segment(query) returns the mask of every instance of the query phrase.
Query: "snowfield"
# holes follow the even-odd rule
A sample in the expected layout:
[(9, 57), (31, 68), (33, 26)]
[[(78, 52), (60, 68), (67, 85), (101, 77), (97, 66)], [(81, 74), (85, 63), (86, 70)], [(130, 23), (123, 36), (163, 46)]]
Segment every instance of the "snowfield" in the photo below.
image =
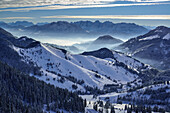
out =
[[(135, 80), (138, 80), (138, 75), (134, 74), (130, 72), (125, 68), (124, 67), (115, 65), (115, 60), (113, 59), (102, 59), (91, 56), (75, 55), (73, 55), (69, 53), (59, 49), (56, 49), (50, 46), (48, 46), (44, 44), (39, 44), (41, 45), (30, 48), (20, 48), (14, 47), (14, 50), (16, 50), (22, 58), (24, 62), (28, 63), (32, 62), (35, 66), (39, 67), (41, 72), (41, 76), (36, 76), (37, 78), (46, 82), (62, 88), (66, 88), (71, 91), (77, 90), (84, 91), (85, 91), (85, 86), (93, 87), (93, 88), (97, 87), (97, 88), (102, 90), (105, 84), (127, 84), (127, 82), (131, 82)], [(132, 69), (137, 72), (137, 68), (138, 68), (143, 65), (142, 64), (129, 57), (121, 55), (117, 54), (119, 53), (114, 53), (117, 60), (122, 62)], [(74, 81), (76, 78), (76, 81), (82, 81), (81, 85)], [(73, 84), (77, 86), (77, 88), (73, 88)]]
[(168, 40), (170, 39), (170, 33), (169, 33), (162, 38)]
[(153, 35), (155, 36), (144, 37), (146, 38), (139, 39), (139, 41), (144, 40), (151, 40), (156, 38), (160, 38), (160, 36), (158, 35)]

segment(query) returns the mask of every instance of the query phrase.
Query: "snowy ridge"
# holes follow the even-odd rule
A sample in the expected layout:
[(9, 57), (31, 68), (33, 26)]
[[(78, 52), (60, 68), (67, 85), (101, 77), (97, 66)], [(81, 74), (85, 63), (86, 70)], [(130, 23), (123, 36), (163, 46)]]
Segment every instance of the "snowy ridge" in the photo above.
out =
[[(139, 41), (148, 40), (150, 40), (160, 38), (160, 36), (158, 35), (153, 35), (155, 36), (151, 36), (139, 39)], [(170, 39), (170, 33), (168, 33), (161, 39), (168, 40)]]
[(133, 38), (120, 45), (118, 48), (122, 52), (124, 52), (134, 57), (142, 62), (146, 64), (148, 64), (154, 67), (155, 68), (162, 70), (166, 70), (170, 68), (169, 63), (169, 50), (170, 42), (169, 44), (170, 36), (170, 28), (163, 26), (159, 26), (154, 29), (143, 35), (141, 35), (135, 38)]
[(151, 40), (156, 38), (160, 38), (160, 36), (156, 35), (152, 36), (146, 37), (145, 38), (139, 39), (139, 41), (144, 40)]
[(136, 60), (121, 53), (116, 53), (118, 52), (113, 51), (114, 56), (116, 59), (116, 60), (125, 64), (132, 69), (138, 70), (140, 67), (141, 69), (144, 64)]
[(170, 33), (169, 33), (162, 38), (168, 40), (170, 39)]
[[(76, 90), (85, 91), (85, 87), (87, 86), (95, 88), (96, 87), (102, 90), (105, 84), (126, 84), (135, 80), (136, 79), (138, 79), (138, 75), (134, 74), (130, 72), (126, 69), (121, 66), (119, 66), (115, 65), (115, 60), (114, 62), (113, 58), (111, 62), (109, 59), (102, 59), (91, 56), (75, 55), (73, 55), (67, 52), (68, 53), (63, 53), (62, 50), (56, 49), (52, 47), (43, 44), (39, 44), (41, 45), (32, 48), (22, 49), (24, 48), (19, 48), (15, 47), (15, 49), (19, 54), (24, 62), (33, 62), (35, 66), (40, 67), (41, 75), (42, 76), (36, 76), (37, 78), (46, 82), (62, 88), (66, 88), (70, 90)], [(133, 64), (131, 64), (131, 62), (135, 62), (129, 58), (124, 61), (122, 60), (126, 58), (127, 57), (124, 58), (123, 56), (118, 59), (123, 61), (121, 62), (129, 62), (129, 66)], [(77, 86), (77, 88), (72, 88), (73, 84)], [(135, 63), (136, 67), (137, 66), (142, 64)], [(73, 79), (78, 79), (76, 80), (71, 80)], [(132, 66), (130, 67), (133, 68)], [(69, 78), (72, 77), (74, 78)]]

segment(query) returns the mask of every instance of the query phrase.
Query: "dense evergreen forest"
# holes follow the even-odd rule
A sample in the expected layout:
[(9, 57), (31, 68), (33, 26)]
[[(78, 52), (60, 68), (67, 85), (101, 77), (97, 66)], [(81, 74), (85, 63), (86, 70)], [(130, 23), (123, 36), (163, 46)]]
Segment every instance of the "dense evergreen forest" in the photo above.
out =
[[(0, 113), (42, 113), (47, 110), (51, 110), (57, 112), (58, 112), (59, 109), (63, 109), (68, 111), (77, 112), (84, 112), (84, 103), (83, 99), (79, 97), (76, 93), (68, 92), (68, 90), (55, 87), (52, 85), (46, 84), (46, 83), (35, 78), (20, 72), (12, 68), (7, 65), (0, 62)], [(44, 105), (47, 105), (46, 110), (44, 110)]]

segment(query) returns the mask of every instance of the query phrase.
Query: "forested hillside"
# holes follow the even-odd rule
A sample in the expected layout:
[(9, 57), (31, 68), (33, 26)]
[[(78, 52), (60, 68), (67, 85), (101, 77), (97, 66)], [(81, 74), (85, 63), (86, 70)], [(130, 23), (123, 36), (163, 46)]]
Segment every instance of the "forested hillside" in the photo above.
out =
[[(83, 112), (84, 108), (83, 99), (79, 97), (76, 93), (68, 92), (68, 90), (55, 87), (37, 79), (24, 74), (12, 68), (7, 65), (0, 62), (0, 113), (42, 113), (42, 112), (51, 110), (57, 112), (62, 109), (69, 111), (76, 112)], [(43, 106), (47, 106), (46, 108)]]

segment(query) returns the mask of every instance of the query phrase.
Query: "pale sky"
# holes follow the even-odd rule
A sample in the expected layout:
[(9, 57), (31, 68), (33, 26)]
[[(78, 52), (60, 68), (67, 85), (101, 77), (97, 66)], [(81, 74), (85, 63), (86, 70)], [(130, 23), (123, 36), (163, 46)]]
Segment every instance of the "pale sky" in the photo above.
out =
[(159, 25), (165, 25), (170, 26), (170, 0), (1, 0), (0, 3), (0, 21), (10, 22), (14, 21), (23, 20), (31, 21), (35, 23), (38, 22), (49, 22), (63, 20), (69, 21), (90, 20), (94, 20), (92, 21), (98, 20), (105, 21), (109, 20), (113, 22), (133, 22), (142, 25), (148, 25), (152, 26)]

